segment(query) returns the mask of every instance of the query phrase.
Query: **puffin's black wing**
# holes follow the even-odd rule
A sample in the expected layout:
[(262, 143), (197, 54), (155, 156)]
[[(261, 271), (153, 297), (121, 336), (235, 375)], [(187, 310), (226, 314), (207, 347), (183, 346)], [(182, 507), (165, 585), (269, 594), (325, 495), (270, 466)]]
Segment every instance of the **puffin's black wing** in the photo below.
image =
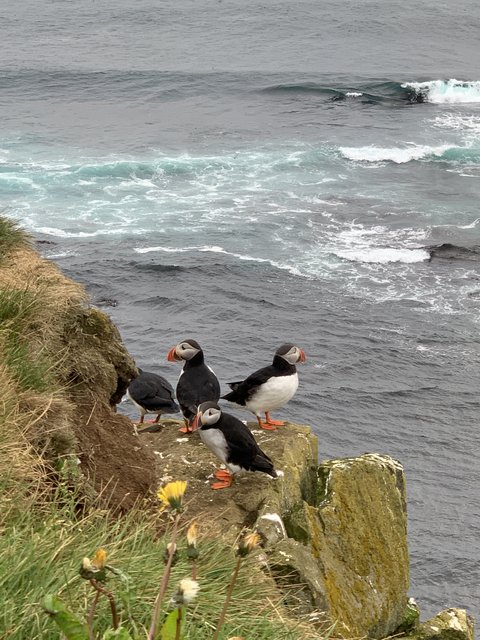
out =
[(148, 410), (153, 411), (165, 409), (170, 409), (177, 412), (178, 408), (174, 400), (174, 393), (173, 388), (167, 380), (159, 375), (147, 372), (143, 372), (131, 382), (128, 388), (129, 393), (133, 400), (139, 405)]
[(221, 398), (243, 406), (255, 393), (259, 386), (260, 386), (276, 374), (276, 370), (273, 365), (269, 365), (258, 370), (247, 377), (244, 381), (238, 382), (228, 383), (232, 390), (232, 391)]
[(277, 477), (272, 461), (259, 447), (253, 435), (246, 425), (232, 415), (223, 413), (220, 428), (224, 435), (228, 446), (227, 461), (251, 471), (261, 471), (270, 475), (273, 477)]

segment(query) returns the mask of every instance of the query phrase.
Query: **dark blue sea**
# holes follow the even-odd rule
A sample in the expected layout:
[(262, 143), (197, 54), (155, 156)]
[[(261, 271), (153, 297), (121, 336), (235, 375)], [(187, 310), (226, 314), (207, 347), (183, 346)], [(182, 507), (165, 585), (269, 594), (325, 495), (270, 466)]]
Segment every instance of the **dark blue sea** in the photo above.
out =
[(479, 468), (480, 376), (480, 4), (476, 1), (353, 0), (242, 2), (238, 0), (115, 1), (27, 0), (0, 6), (0, 208), (34, 235), (41, 251), (73, 278), (85, 284), (95, 303), (110, 313), (139, 366), (177, 380), (178, 368), (166, 362), (166, 352), (180, 339), (196, 337), (223, 383), (269, 363), (277, 346), (291, 340), (308, 352), (296, 398), (277, 415), (311, 424), (318, 435), (321, 459), (376, 451), (398, 457), (407, 471), (412, 593), (426, 617), (449, 605), (480, 613), (480, 472)]

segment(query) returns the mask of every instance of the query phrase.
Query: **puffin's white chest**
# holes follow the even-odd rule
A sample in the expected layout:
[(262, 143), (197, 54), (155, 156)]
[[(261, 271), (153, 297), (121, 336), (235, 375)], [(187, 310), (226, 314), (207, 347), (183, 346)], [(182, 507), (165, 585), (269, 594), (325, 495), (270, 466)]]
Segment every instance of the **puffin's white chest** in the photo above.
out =
[(208, 430), (200, 429), (199, 434), (202, 441), (227, 467), (233, 474), (237, 473), (242, 469), (237, 465), (227, 462), (227, 456), (228, 446), (224, 434), (218, 429), (213, 428)]
[(298, 387), (298, 376), (296, 372), (288, 376), (276, 376), (271, 378), (259, 387), (251, 399), (247, 401), (246, 406), (249, 410), (256, 414), (267, 411), (272, 411), (281, 407), (289, 401), (294, 395)]
[(224, 434), (218, 429), (213, 428), (209, 429), (200, 429), (199, 434), (202, 441), (222, 462), (226, 464), (227, 458), (227, 451), (228, 449), (226, 440)]

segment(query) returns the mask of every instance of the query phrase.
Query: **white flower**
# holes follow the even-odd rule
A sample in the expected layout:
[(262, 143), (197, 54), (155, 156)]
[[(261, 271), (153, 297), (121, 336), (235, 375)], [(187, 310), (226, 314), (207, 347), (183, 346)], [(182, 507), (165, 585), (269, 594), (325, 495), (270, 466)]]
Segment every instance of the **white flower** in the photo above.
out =
[(185, 578), (180, 581), (178, 590), (182, 595), (184, 604), (187, 605), (191, 603), (196, 597), (199, 591), (200, 587), (197, 581), (193, 580), (189, 578)]

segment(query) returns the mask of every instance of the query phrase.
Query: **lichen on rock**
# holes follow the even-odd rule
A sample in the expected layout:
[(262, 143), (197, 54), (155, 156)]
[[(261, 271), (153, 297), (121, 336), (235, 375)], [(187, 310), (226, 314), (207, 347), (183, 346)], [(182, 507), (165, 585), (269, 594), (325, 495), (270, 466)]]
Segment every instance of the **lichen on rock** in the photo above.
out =
[(472, 617), (468, 615), (464, 609), (450, 608), (441, 612), (432, 618), (420, 624), (413, 633), (405, 637), (411, 640), (474, 640), (474, 622)]

